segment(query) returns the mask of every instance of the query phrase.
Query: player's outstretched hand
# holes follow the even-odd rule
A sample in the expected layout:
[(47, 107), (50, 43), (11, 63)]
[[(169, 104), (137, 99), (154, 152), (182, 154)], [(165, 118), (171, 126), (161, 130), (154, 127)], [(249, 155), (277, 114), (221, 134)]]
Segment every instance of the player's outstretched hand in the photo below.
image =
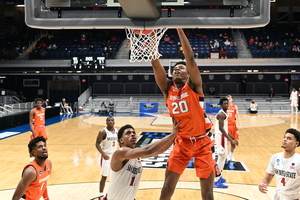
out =
[(177, 135), (178, 133), (178, 127), (182, 122), (183, 121), (176, 122), (176, 119), (174, 118), (172, 118), (173, 124), (173, 129), (172, 133)]

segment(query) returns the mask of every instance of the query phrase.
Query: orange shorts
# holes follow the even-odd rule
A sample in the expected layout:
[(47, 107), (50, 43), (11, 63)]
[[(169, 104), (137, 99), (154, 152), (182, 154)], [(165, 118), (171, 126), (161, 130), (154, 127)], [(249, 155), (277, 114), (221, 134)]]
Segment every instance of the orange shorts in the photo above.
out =
[[(35, 133), (36, 133), (35, 137), (43, 136), (46, 140), (47, 138), (47, 134), (45, 126), (34, 126), (34, 128), (33, 128)], [(32, 134), (31, 132), (30, 136), (30, 140), (34, 139), (33, 135)]]
[(231, 125), (232, 124), (229, 125), (228, 123), (228, 131), (235, 139), (239, 139), (238, 130), (235, 124)]
[(184, 170), (192, 158), (194, 157), (194, 165), (196, 169), (196, 173), (197, 177), (204, 178), (208, 178), (214, 170), (215, 161), (212, 157), (212, 152), (211, 148), (214, 144), (214, 143), (209, 136), (205, 136), (200, 138), (196, 137), (176, 136), (175, 143), (171, 152), (170, 156), (168, 160), (168, 164), (167, 168), (171, 171), (180, 174), (182, 174)]

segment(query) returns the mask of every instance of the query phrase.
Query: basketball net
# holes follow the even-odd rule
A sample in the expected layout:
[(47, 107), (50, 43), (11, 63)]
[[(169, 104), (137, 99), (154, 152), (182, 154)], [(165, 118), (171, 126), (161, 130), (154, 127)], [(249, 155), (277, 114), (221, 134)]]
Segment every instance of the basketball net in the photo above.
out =
[(130, 41), (130, 51), (131, 49), (130, 58), (130, 62), (139, 62), (143, 61), (143, 60), (147, 62), (153, 60), (160, 59), (158, 58), (162, 55), (158, 52), (158, 49), (159, 43), (164, 34), (167, 29), (168, 28), (164, 28), (149, 30), (143, 30), (131, 29), (125, 28), (127, 37)]

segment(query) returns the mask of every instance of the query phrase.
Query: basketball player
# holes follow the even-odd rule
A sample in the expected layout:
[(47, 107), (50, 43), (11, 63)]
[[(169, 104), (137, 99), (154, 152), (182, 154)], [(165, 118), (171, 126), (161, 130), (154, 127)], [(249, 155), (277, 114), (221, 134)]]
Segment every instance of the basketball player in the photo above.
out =
[(298, 93), (296, 89), (294, 87), (290, 95), (290, 100), (291, 110), (291, 114), (295, 113), (294, 112), (294, 109), (297, 116), (298, 112)]
[(35, 101), (36, 107), (31, 110), (29, 114), (29, 122), (31, 134), (30, 137), (31, 140), (36, 137), (43, 136), (46, 140), (47, 138), (47, 134), (45, 126), (45, 112), (46, 110), (43, 106), (42, 108), (43, 102), (43, 100), (39, 98), (38, 97)]
[(46, 138), (38, 136), (31, 140), (28, 145), (29, 153), (33, 155), (35, 158), (30, 164), (26, 165), (24, 169), (23, 168), (22, 178), (19, 183), (13, 195), (12, 200), (18, 200), (22, 199), (29, 200), (38, 200), (42, 195), (45, 200), (49, 200), (47, 189), (47, 181), (50, 176), (52, 169), (52, 165), (51, 161), (47, 159), (48, 157), (48, 152), (46, 144)]
[[(234, 147), (235, 149), (235, 141), (234, 143), (235, 138), (228, 133), (228, 116), (226, 112), (228, 108), (228, 98), (224, 97), (220, 99), (219, 103), (221, 107), (221, 109), (216, 116), (215, 133), (215, 141), (217, 149), (218, 158), (217, 160), (217, 164), (220, 170), (222, 171), (224, 167), (226, 159), (228, 155), (229, 150), (228, 147), (228, 141), (230, 142), (232, 150)], [(215, 178), (214, 187), (217, 188), (228, 188), (228, 186), (223, 184), (221, 178), (220, 180), (220, 176)]]
[[(239, 111), (237, 105), (233, 104), (233, 99), (231, 95), (227, 95), (226, 98), (227, 98), (229, 103), (228, 104), (227, 115), (228, 113), (228, 133), (230, 133), (238, 142), (239, 136), (238, 131), (241, 131), (242, 129), (242, 128)], [(229, 152), (228, 161), (231, 161), (229, 162), (228, 163), (228, 168), (233, 170), (235, 169), (234, 162), (230, 162), (235, 160), (233, 157), (233, 152), (234, 150), (235, 148), (231, 149), (233, 150), (232, 152)]]
[(203, 109), (200, 104), (200, 101), (203, 101), (204, 95), (202, 87), (202, 80), (198, 66), (194, 59), (193, 51), (185, 34), (181, 28), (178, 28), (177, 30), (185, 56), (186, 62), (180, 62), (175, 64), (172, 74), (172, 80), (169, 80), (166, 76), (165, 70), (158, 59), (152, 61), (152, 66), (154, 71), (155, 79), (163, 94), (171, 117), (176, 118), (176, 120), (182, 121), (178, 128), (178, 135), (174, 146), (169, 158), (165, 176), (165, 180), (163, 188), (161, 192), (160, 200), (170, 200), (174, 192), (177, 183), (181, 175), (193, 156), (195, 158), (195, 162), (194, 162), (197, 174), (200, 180), (202, 200), (213, 200), (214, 170), (215, 160), (212, 159), (212, 153), (211, 148), (213, 144), (206, 130), (206, 123)]
[(134, 200), (136, 194), (138, 190), (139, 184), (143, 169), (141, 162), (141, 158), (146, 158), (155, 156), (166, 151), (173, 143), (178, 131), (178, 126), (181, 122), (173, 126), (173, 133), (161, 139), (156, 142), (151, 143), (143, 147), (135, 148), (136, 143), (137, 139), (136, 133), (134, 129), (131, 125), (126, 125), (120, 128), (118, 132), (118, 140), (120, 148), (116, 150), (112, 156), (111, 163), (111, 178), (110, 182), (106, 196), (101, 199), (104, 200)]
[[(30, 135), (30, 140), (35, 139), (33, 138), (41, 136), (44, 137), (47, 141), (47, 134), (45, 124), (45, 112), (46, 110), (43, 106), (42, 108), (43, 102), (43, 100), (39, 98), (38, 97), (35, 101), (36, 107), (31, 110), (29, 114)], [(30, 155), (30, 162), (32, 162), (34, 158), (31, 153)]]
[(102, 177), (100, 181), (99, 189), (100, 193), (98, 197), (95, 198), (98, 198), (104, 196), (103, 192), (104, 190), (106, 180), (110, 170), (110, 163), (112, 154), (114, 153), (117, 148), (118, 135), (118, 131), (115, 127), (114, 129), (115, 122), (113, 117), (107, 117), (106, 119), (106, 123), (107, 127), (99, 131), (95, 144), (98, 151), (100, 152), (101, 156), (101, 162), (100, 160), (101, 168), (101, 173)]
[(300, 144), (300, 132), (295, 129), (290, 128), (285, 132), (283, 140), (281, 146), (284, 150), (283, 152), (275, 154), (271, 157), (265, 177), (262, 180), (259, 185), (259, 191), (266, 194), (268, 190), (267, 187), (275, 175), (276, 181), (276, 192), (272, 200), (300, 200), (300, 154), (296, 153), (295, 150)]
[[(212, 129), (213, 124), (208, 116), (205, 113), (206, 127), (206, 131), (212, 142), (215, 144), (215, 136), (211, 131), (211, 127)], [(224, 184), (227, 180), (222, 177), (222, 175), (221, 171), (218, 166), (217, 163), (215, 163), (214, 168), (215, 176), (215, 180), (220, 180), (221, 183), (223, 183), (219, 185), (224, 187), (221, 188), (226, 188), (229, 187)], [(214, 144), (211, 148), (212, 152), (212, 156), (213, 160), (216, 160), (215, 150), (215, 146)], [(216, 185), (213, 186), (216, 187)], [(201, 103), (202, 105), (202, 102)]]

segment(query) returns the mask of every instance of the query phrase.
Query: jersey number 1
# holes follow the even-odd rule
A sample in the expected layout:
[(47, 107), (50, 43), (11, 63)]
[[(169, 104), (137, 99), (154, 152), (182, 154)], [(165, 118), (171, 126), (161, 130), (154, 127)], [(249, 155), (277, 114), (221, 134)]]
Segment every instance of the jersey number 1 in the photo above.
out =
[(132, 177), (130, 184), (130, 186), (135, 186), (135, 177)]

